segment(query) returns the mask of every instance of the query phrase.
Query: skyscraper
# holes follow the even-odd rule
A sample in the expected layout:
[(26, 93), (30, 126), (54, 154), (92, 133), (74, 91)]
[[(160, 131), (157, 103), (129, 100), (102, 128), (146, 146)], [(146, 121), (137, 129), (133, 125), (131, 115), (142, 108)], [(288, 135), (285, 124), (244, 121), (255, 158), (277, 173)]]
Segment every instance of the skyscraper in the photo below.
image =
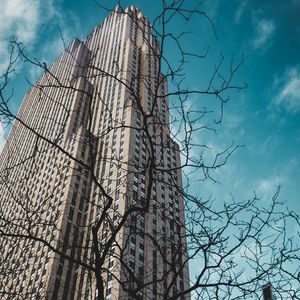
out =
[(180, 148), (171, 137), (167, 93), (167, 79), (161, 72), (161, 59), (159, 43), (153, 35), (151, 25), (139, 9), (132, 7), (123, 10), (118, 6), (84, 41), (74, 40), (59, 57), (50, 68), (44, 66), (44, 74), (26, 95), (0, 158), (0, 186), (1, 200), (0, 223), (0, 293), (8, 298), (26, 297), (36, 299), (91, 299), (103, 293), (106, 299), (163, 299), (174, 297), (181, 299), (190, 299), (189, 294), (179, 294), (189, 287), (188, 266), (186, 262), (186, 241), (184, 225), (184, 206), (181, 191)]

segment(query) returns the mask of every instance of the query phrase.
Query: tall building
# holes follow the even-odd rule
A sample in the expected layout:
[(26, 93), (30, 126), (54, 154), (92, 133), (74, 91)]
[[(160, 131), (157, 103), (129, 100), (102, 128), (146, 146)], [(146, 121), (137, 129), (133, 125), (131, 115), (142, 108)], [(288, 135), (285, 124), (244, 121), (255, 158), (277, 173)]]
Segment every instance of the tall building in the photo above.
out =
[[(49, 68), (45, 67), (45, 72), (25, 97), (0, 158), (0, 297), (6, 299), (82, 299), (92, 299), (99, 295), (96, 277), (99, 273), (103, 282), (105, 299), (166, 299), (174, 297), (180, 299), (190, 299), (189, 294), (179, 295), (189, 287), (188, 266), (186, 262), (186, 244), (179, 150), (178, 144), (171, 139), (167, 93), (167, 79), (160, 73), (161, 65), (159, 43), (153, 35), (151, 25), (139, 9), (132, 7), (122, 10), (119, 6), (82, 41), (75, 39)], [(120, 224), (129, 209), (137, 209), (126, 218), (125, 224)], [(95, 255), (97, 248), (99, 257)]]

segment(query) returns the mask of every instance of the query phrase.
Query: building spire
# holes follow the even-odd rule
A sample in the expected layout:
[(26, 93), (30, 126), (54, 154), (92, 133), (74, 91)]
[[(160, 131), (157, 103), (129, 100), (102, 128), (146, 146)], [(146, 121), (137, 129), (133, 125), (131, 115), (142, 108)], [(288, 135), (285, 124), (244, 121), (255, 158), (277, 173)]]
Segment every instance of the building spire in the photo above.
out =
[(114, 10), (114, 11), (118, 13), (122, 12), (121, 6), (118, 4), (117, 4)]

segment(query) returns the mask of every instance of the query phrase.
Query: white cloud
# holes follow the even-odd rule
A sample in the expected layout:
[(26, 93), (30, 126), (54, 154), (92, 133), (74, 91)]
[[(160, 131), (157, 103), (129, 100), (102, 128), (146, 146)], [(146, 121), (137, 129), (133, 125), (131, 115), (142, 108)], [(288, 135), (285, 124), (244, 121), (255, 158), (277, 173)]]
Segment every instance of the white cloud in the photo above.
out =
[(275, 29), (275, 25), (273, 21), (271, 20), (264, 19), (258, 20), (255, 18), (253, 23), (256, 29), (255, 30), (255, 36), (253, 40), (252, 41), (252, 46), (256, 49), (263, 48), (270, 44), (272, 36), (273, 36)]
[(279, 186), (284, 183), (284, 178), (283, 178), (279, 176), (272, 176), (272, 177), (260, 180), (257, 184), (256, 188), (256, 192), (258, 196), (258, 197), (262, 197), (263, 200), (267, 202), (270, 202), (276, 191), (278, 187)]
[(39, 25), (39, 17), (40, 1), (36, 0), (29, 0), (25, 1), (21, 0), (0, 0), (0, 8), (1, 6), (0, 15), (0, 46), (0, 59), (1, 61), (0, 66), (0, 70), (2, 73), (7, 66), (9, 55), (9, 40), (12, 38), (16, 38), (25, 43), (31, 43), (35, 39), (37, 30)]
[[(62, 53), (66, 45), (67, 45), (73, 40), (75, 36), (78, 37), (76, 33), (81, 32), (80, 21), (78, 17), (70, 11), (63, 12), (59, 6), (54, 7), (53, 0), (52, 0), (47, 3), (47, 11), (49, 15), (48, 22), (46, 27), (51, 29), (52, 34), (42, 41), (43, 45), (35, 53), (35, 57), (40, 61), (45, 62), (49, 65)], [(42, 70), (38, 69), (33, 65), (28, 65), (28, 69), (29, 77), (32, 82), (36, 81), (40, 77)], [(55, 22), (51, 21), (55, 18)]]
[[(61, 37), (57, 31), (57, 37), (53, 39), (48, 40), (44, 43), (44, 47), (42, 48), (40, 52), (40, 56), (37, 60), (45, 62), (48, 64), (52, 64), (51, 63), (54, 59), (58, 57), (59, 54), (63, 52), (64, 48), (64, 42), (63, 42)], [(43, 71), (41, 68), (38, 68), (34, 65), (28, 65), (27, 68), (29, 74), (29, 78), (32, 83), (34, 82), (42, 75)], [(71, 36), (69, 32), (65, 30), (63, 33), (63, 37), (67, 44), (71, 40)]]
[(281, 79), (277, 79), (275, 85), (280, 85), (278, 95), (273, 99), (273, 103), (277, 106), (281, 106), (290, 112), (296, 112), (300, 111), (300, 73), (298, 69), (294, 68), (290, 68), (284, 74)]
[(46, 1), (38, 0), (0, 0), (0, 51), (0, 70), (1, 74), (7, 67), (10, 50), (9, 43), (12, 38), (17, 38), (19, 41), (24, 43), (27, 47), (31, 47), (35, 42), (38, 36), (38, 30), (42, 24), (57, 14), (57, 12), (53, 4), (53, 0)]
[(247, 1), (242, 1), (238, 7), (235, 13), (234, 17), (234, 21), (235, 23), (239, 23), (241, 19), (241, 18), (245, 12), (247, 4), (248, 4)]
[[(270, 202), (276, 191), (279, 186), (283, 187), (279, 196), (284, 199), (287, 195), (288, 192), (291, 188), (291, 186), (295, 186), (294, 177), (293, 179), (293, 174), (295, 174), (295, 170), (298, 170), (299, 166), (299, 160), (296, 158), (290, 158), (289, 160), (285, 161), (281, 166), (276, 168), (270, 176), (257, 180), (255, 186), (256, 186), (255, 190), (258, 196), (267, 202), (266, 203)], [(286, 195), (283, 197), (281, 196)]]
[(25, 42), (31, 42), (35, 37), (36, 32), (39, 22), (39, 12), (40, 4), (38, 0), (29, 0), (25, 1), (21, 0), (12, 0), (8, 1), (4, 0), (0, 0), (0, 4), (1, 8), (0, 13), (0, 21), (1, 25), (0, 32), (0, 36), (1, 40), (5, 39), (8, 35), (12, 35), (17, 37), (21, 39)]

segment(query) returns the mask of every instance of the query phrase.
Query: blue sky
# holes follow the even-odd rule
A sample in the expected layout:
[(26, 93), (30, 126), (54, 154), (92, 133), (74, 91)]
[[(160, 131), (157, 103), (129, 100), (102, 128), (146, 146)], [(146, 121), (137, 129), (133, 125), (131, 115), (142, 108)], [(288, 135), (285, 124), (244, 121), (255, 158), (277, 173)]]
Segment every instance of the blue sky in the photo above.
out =
[[(213, 70), (213, 66), (219, 59), (222, 52), (225, 58), (223, 72), (229, 66), (232, 55), (237, 63), (244, 53), (244, 62), (235, 79), (238, 84), (247, 83), (248, 88), (239, 92), (228, 93), (230, 100), (225, 107), (222, 125), (216, 125), (211, 117), (204, 125), (213, 126), (217, 132), (202, 131), (194, 137), (195, 142), (209, 145), (213, 150), (206, 153), (207, 160), (211, 160), (211, 154), (224, 149), (233, 142), (237, 145), (244, 145), (230, 159), (226, 165), (212, 175), (220, 183), (214, 183), (208, 180), (200, 184), (195, 180), (193, 184), (194, 192), (205, 197), (211, 196), (221, 203), (233, 196), (239, 200), (246, 200), (253, 196), (254, 191), (260, 196), (263, 206), (268, 204), (278, 185), (282, 186), (280, 197), (290, 208), (300, 215), (300, 53), (300, 0), (281, 1), (277, 0), (233, 0), (229, 1), (211, 0), (204, 1), (201, 7), (211, 18), (216, 26), (217, 38), (208, 22), (204, 18), (192, 19), (188, 26), (180, 22), (173, 24), (173, 30), (193, 30), (194, 35), (188, 36), (184, 41), (187, 48), (196, 51), (201, 51), (209, 46), (207, 58), (198, 62), (192, 59), (186, 69), (186, 87), (191, 88), (203, 88)], [(40, 60), (50, 62), (62, 51), (63, 47), (58, 28), (60, 28), (65, 40), (69, 42), (74, 37), (83, 38), (98, 24), (102, 22), (107, 13), (96, 6), (93, 0), (78, 1), (64, 0), (9, 0), (0, 0), (0, 70), (3, 71), (7, 62), (10, 37), (17, 36), (19, 41), (23, 41), (29, 54)], [(10, 84), (15, 93), (11, 105), (16, 112), (28, 87), (25, 77), (33, 81), (40, 75), (35, 68), (20, 64)], [(157, 14), (160, 1), (122, 1), (123, 6), (134, 5), (141, 8), (150, 20)], [(197, 109), (210, 103), (209, 98), (193, 96), (188, 103)], [(7, 131), (0, 126), (0, 148), (4, 144)], [(176, 64), (176, 52), (170, 47), (169, 59)], [(105, 0), (99, 2), (113, 8), (112, 1)]]
[[(191, 24), (184, 28), (182, 23), (173, 24), (175, 29), (193, 30), (194, 35), (186, 38), (184, 42), (187, 48), (196, 51), (201, 51), (209, 46), (209, 52), (206, 59), (199, 62), (192, 61), (186, 68), (187, 78), (186, 85), (190, 88), (201, 88), (205, 85), (214, 65), (220, 58), (220, 53), (224, 54), (227, 67), (233, 54), (237, 62), (244, 52), (245, 61), (235, 79), (238, 84), (248, 83), (248, 88), (238, 93), (230, 93), (231, 99), (226, 105), (222, 127), (208, 122), (217, 129), (217, 133), (204, 132), (196, 138), (218, 150), (222, 150), (234, 140), (235, 145), (245, 145), (236, 152), (225, 167), (214, 174), (220, 185), (207, 181), (199, 187), (199, 192), (216, 196), (232, 194), (241, 197), (249, 198), (254, 190), (262, 197), (263, 201), (267, 201), (275, 190), (277, 185), (282, 184), (281, 196), (293, 210), (300, 211), (299, 191), (300, 173), (299, 163), (300, 137), (300, 64), (299, 58), (300, 48), (300, 22), (298, 15), (300, 8), (300, 1), (296, 0), (283, 1), (265, 0), (225, 1), (213, 0), (203, 2), (202, 8), (212, 19), (216, 27), (217, 37), (206, 20), (202, 18), (192, 19)], [(94, 1), (48, 0), (50, 1), (32, 0), (25, 1), (17, 0), (0, 0), (0, 67), (2, 71), (7, 60), (9, 37), (16, 36), (24, 43), (28, 52), (38, 59), (50, 62), (60, 53), (63, 47), (58, 29), (60, 28), (66, 41), (70, 41), (74, 37), (84, 38), (94, 27), (103, 20), (107, 13), (96, 6)], [(28, 89), (24, 77), (34, 80), (38, 75), (37, 69), (26, 66), (20, 66), (11, 83), (16, 95), (10, 105), (17, 111), (24, 93)], [(134, 4), (142, 9), (145, 15), (151, 20), (158, 10), (160, 1), (122, 1), (123, 6)], [(209, 100), (194, 96), (191, 100), (195, 108), (203, 106)], [(100, 1), (102, 5), (114, 6), (111, 1)], [(170, 53), (170, 59), (176, 62), (176, 53)], [(0, 141), (3, 145), (5, 138), (2, 132)]]
[[(225, 166), (212, 175), (221, 183), (206, 182), (193, 186), (196, 192), (205, 196), (212, 195), (221, 201), (233, 196), (241, 200), (251, 197), (254, 190), (262, 199), (267, 204), (275, 191), (277, 185), (282, 185), (281, 199), (286, 201), (290, 208), (300, 214), (300, 167), (300, 56), (300, 1), (259, 0), (231, 1), (212, 0), (203, 2), (202, 8), (213, 20), (217, 34), (217, 38), (206, 19), (192, 19), (191, 24), (184, 28), (182, 22), (174, 23), (174, 29), (194, 30), (194, 35), (185, 39), (185, 47), (199, 52), (209, 46), (209, 52), (205, 60), (199, 62), (191, 61), (186, 70), (187, 76), (186, 86), (190, 88), (200, 88), (204, 86), (213, 67), (223, 52), (225, 59), (224, 72), (229, 65), (232, 54), (238, 62), (243, 52), (245, 60), (236, 78), (236, 83), (247, 83), (248, 88), (240, 92), (230, 93), (231, 99), (226, 105), (222, 126), (214, 124), (212, 120), (207, 120), (207, 124), (217, 129), (217, 133), (203, 132), (195, 137), (198, 142), (205, 143), (217, 151), (223, 150), (234, 141), (235, 145), (244, 145), (231, 158)], [(84, 38), (93, 28), (103, 20), (107, 13), (96, 6), (93, 0), (80, 1), (62, 0), (9, 0), (0, 0), (0, 69), (3, 70), (7, 61), (9, 37), (16, 36), (24, 43), (28, 52), (34, 57), (43, 61), (51, 62), (63, 49), (58, 28), (60, 28), (65, 40), (69, 41), (75, 37)], [(17, 72), (12, 80), (11, 85), (16, 95), (10, 104), (16, 112), (27, 88), (25, 77), (34, 80), (40, 74), (32, 67), (19, 65)], [(123, 6), (132, 4), (141, 8), (150, 20), (158, 11), (160, 1), (141, 1), (122, 1)], [(202, 107), (209, 100), (193, 96), (190, 101), (196, 109)], [(0, 144), (4, 144), (6, 131), (0, 127)], [(99, 1), (109, 7), (113, 7), (112, 1)], [(170, 59), (176, 62), (176, 54), (170, 50)]]

